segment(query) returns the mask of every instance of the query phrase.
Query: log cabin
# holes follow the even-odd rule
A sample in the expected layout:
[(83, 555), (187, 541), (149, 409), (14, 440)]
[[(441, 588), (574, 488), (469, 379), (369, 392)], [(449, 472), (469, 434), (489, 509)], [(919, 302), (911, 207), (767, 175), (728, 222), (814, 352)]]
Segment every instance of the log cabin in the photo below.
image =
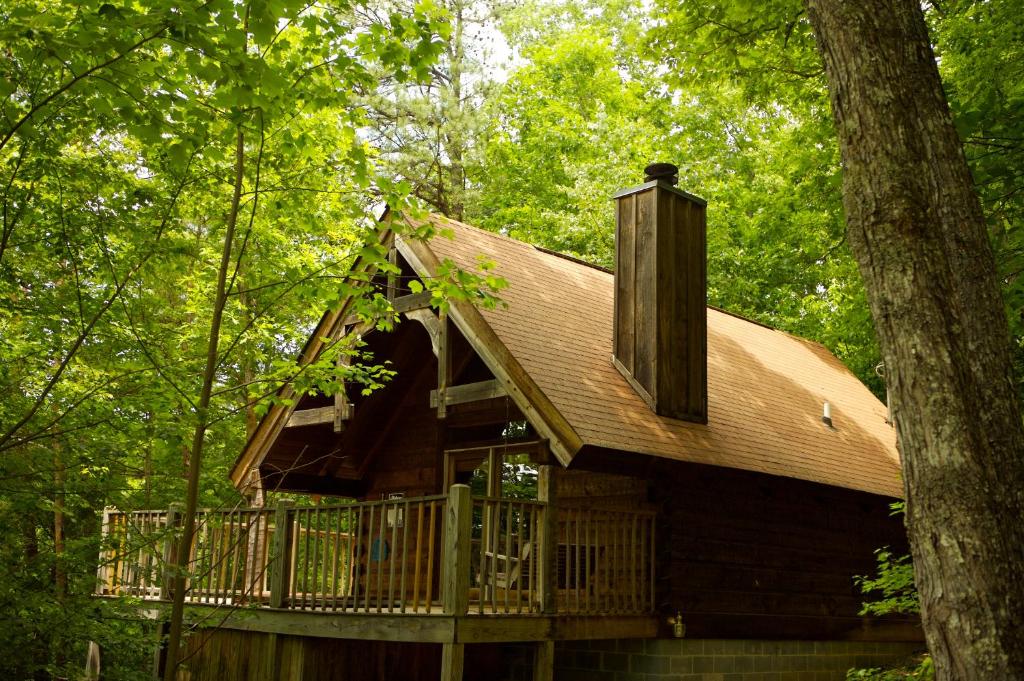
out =
[[(367, 397), (344, 385), (334, 394), (295, 394), (270, 409), (237, 459), (230, 480), (252, 500), (247, 508), (203, 511), (189, 557), (188, 599), (197, 629), (179, 678), (196, 680), (531, 679), (671, 679), (759, 681), (845, 678), (845, 669), (893, 661), (921, 646), (922, 636), (915, 619), (864, 617), (854, 576), (873, 573), (876, 548), (908, 549), (902, 524), (889, 510), (901, 494), (900, 461), (886, 407), (824, 346), (706, 305), (706, 203), (676, 187), (674, 165), (654, 164), (642, 184), (615, 193), (616, 266), (614, 271), (434, 215), (428, 240), (402, 236), (424, 222), (387, 214), (380, 221), (381, 240), (394, 267), (387, 273), (363, 272), (366, 286), (376, 286), (400, 321), (386, 332), (342, 306), (323, 315), (298, 361), (313, 362), (334, 344), (356, 339), (395, 376)], [(108, 510), (104, 519), (105, 547), (98, 578), (100, 596), (133, 595), (159, 612), (171, 584), (157, 567), (170, 557), (170, 543), (136, 541), (175, 526), (176, 510), (129, 513)], [(507, 283), (502, 304), (488, 310), (459, 299), (438, 310), (421, 285), (452, 264), (471, 271), (482, 256)], [(317, 503), (292, 503), (287, 494), (317, 499)]]

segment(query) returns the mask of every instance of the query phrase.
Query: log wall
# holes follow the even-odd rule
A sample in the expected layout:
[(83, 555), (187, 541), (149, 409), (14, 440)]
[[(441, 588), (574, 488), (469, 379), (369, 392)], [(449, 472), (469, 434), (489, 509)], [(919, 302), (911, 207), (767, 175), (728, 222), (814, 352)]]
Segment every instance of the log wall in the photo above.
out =
[(854, 582), (854, 576), (874, 574), (876, 550), (887, 545), (899, 553), (909, 552), (902, 520), (890, 514), (892, 499), (813, 483), (722, 468), (680, 464), (663, 467), (652, 479), (654, 498), (660, 509), (658, 571), (660, 609), (667, 613), (681, 612), (690, 637), (748, 637), (826, 639), (854, 637), (875, 640), (920, 640), (920, 632), (914, 618), (881, 620), (859, 616), (864, 598)]

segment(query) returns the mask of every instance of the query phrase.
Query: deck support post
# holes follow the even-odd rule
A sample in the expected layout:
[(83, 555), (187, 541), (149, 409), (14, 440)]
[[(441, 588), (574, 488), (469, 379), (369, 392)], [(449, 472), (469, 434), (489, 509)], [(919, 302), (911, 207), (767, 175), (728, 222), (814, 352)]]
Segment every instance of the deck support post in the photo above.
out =
[(450, 487), (445, 517), (444, 549), (442, 554), (443, 568), (443, 608), (446, 615), (465, 615), (468, 611), (470, 572), (472, 508), (470, 486), (462, 484), (455, 484)]
[(182, 510), (181, 503), (171, 503), (166, 514), (166, 535), (162, 552), (162, 577), (160, 585), (159, 599), (163, 601), (171, 600), (172, 594), (172, 589), (174, 581), (174, 576), (172, 568), (176, 563), (175, 556), (177, 544), (176, 530)]
[(553, 681), (554, 675), (554, 640), (541, 641), (537, 643), (535, 648), (534, 657), (533, 681)]
[(293, 502), (287, 499), (277, 500), (275, 511), (275, 528), (271, 547), (270, 568), (270, 608), (283, 608), (291, 596), (289, 595), (291, 564), (291, 552), (293, 529), (290, 512)]
[[(446, 615), (465, 615), (468, 611), (470, 572), (472, 505), (469, 485), (455, 484), (450, 487), (445, 518), (445, 538), (443, 556), (443, 610)], [(465, 645), (461, 643), (443, 643), (442, 651), (441, 681), (462, 681), (463, 675)]]
[[(152, 665), (152, 678), (156, 681), (160, 681), (163, 677), (166, 660), (167, 648), (166, 644), (169, 627), (167, 620), (162, 620), (157, 623), (154, 632), (155, 644), (153, 652)], [(91, 648), (94, 644), (90, 641), (90, 656), (91, 654)], [(99, 677), (97, 674), (96, 678), (98, 681)]]
[(101, 540), (98, 561), (96, 591), (96, 595), (104, 595), (110, 581), (110, 567), (106, 561), (110, 531), (111, 514), (115, 509), (110, 506), (106, 506), (103, 511), (101, 525)]
[(541, 612), (548, 615), (556, 612), (557, 566), (558, 529), (555, 469), (554, 465), (540, 465), (538, 477), (538, 500), (545, 503), (540, 533), (540, 544), (541, 552), (539, 569), (540, 573), (539, 589)]
[(464, 663), (465, 644), (457, 643), (444, 643), (442, 647), (441, 681), (462, 681), (463, 677)]

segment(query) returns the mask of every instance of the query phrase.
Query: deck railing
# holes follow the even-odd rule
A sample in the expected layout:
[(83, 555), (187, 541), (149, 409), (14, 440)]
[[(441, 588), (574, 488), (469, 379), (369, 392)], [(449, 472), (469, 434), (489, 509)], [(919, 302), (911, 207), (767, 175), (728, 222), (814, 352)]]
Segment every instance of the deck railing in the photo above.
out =
[[(646, 614), (654, 611), (654, 513), (640, 510), (602, 510), (558, 506), (531, 500), (468, 497), (468, 489), (461, 486), (452, 495), (304, 507), (281, 501), (274, 509), (205, 510), (198, 513), (195, 538), (185, 565), (188, 602), (348, 613), (457, 614)], [(155, 600), (170, 599), (175, 546), (180, 535), (180, 513), (174, 508), (167, 511), (105, 512), (97, 594)]]
[(539, 577), (543, 550), (541, 542), (546, 504), (534, 501), (493, 498), (477, 498), (472, 500), (472, 539), (469, 610), (478, 614), (495, 613), (538, 613), (543, 608)]
[(609, 510), (562, 506), (558, 509), (557, 536), (557, 563), (554, 578), (557, 582), (557, 611), (578, 614), (623, 614), (653, 611), (655, 601), (654, 584), (654, 544), (655, 516), (653, 512), (633, 509)]

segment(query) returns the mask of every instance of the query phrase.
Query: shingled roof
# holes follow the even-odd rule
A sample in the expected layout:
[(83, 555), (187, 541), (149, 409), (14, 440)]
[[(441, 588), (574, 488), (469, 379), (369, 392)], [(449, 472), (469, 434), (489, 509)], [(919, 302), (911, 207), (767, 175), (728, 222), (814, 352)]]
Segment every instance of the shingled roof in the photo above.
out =
[[(891, 496), (901, 496), (900, 467), (894, 430), (886, 421), (886, 407), (824, 346), (713, 308), (708, 308), (708, 424), (698, 424), (657, 416), (612, 365), (613, 275), (606, 271), (506, 237), (443, 218), (433, 219), (454, 237), (436, 235), (426, 246), (438, 260), (450, 259), (463, 268), (473, 269), (481, 255), (493, 260), (509, 287), (500, 293), (507, 306), (478, 312), (500, 341), (567, 423), (581, 444), (684, 461), (773, 474)], [(824, 401), (831, 403), (834, 428), (826, 427), (821, 418)]]
[[(584, 447), (631, 452), (669, 459), (783, 476), (894, 497), (903, 495), (894, 429), (886, 422), (886, 407), (824, 346), (711, 307), (707, 308), (708, 418), (706, 425), (656, 415), (612, 364), (614, 276), (610, 272), (509, 238), (435, 215), (430, 220), (442, 229), (429, 242), (396, 239), (396, 246), (420, 276), (431, 276), (442, 261), (450, 260), (464, 269), (475, 269), (481, 255), (496, 262), (495, 272), (509, 283), (500, 296), (507, 305), (488, 310), (453, 301), (449, 317), (463, 332), (537, 430), (550, 440), (552, 451), (567, 466)], [(294, 407), (273, 406), (237, 459), (231, 478), (238, 487), (245, 486), (249, 469), (257, 468)], [(311, 361), (322, 350), (322, 339), (338, 334), (345, 308), (326, 313), (301, 354), (300, 363)], [(822, 406), (830, 402), (834, 429), (821, 422)]]

